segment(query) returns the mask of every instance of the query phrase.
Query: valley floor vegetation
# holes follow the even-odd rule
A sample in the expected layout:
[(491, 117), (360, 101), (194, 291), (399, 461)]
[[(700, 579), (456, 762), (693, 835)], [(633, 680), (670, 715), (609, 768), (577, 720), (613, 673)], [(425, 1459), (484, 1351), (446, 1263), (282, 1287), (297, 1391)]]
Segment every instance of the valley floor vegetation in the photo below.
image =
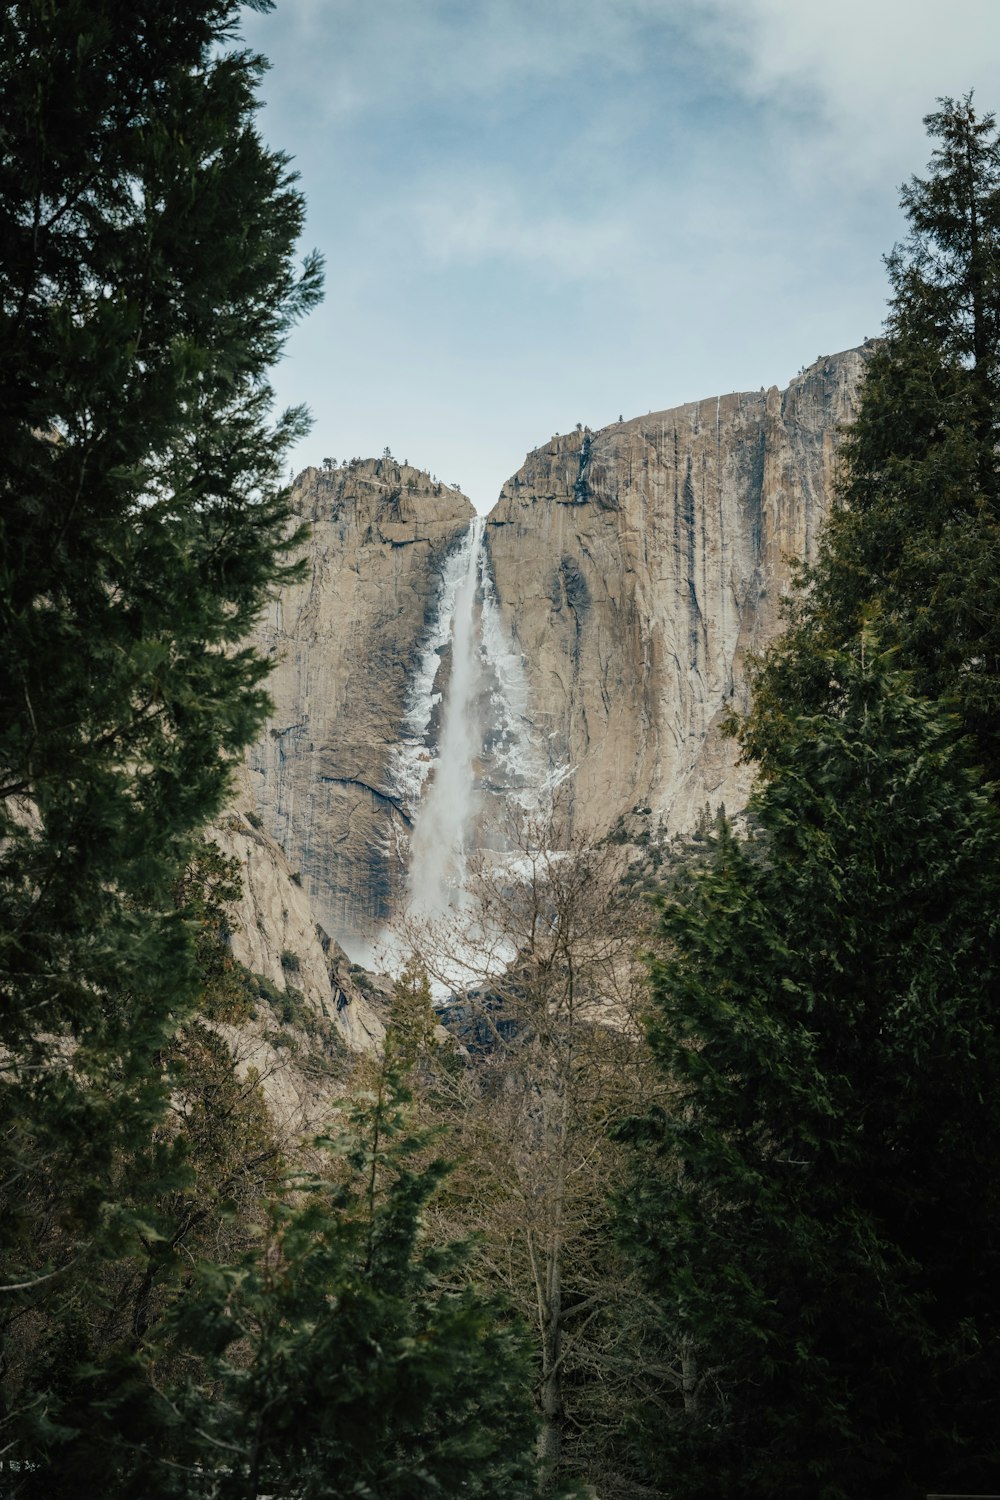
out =
[(888, 258), (894, 292), (885, 337), (871, 349), (859, 420), (846, 438), (839, 502), (779, 639), (756, 666), (751, 711), (732, 725), (759, 779), (738, 829), (720, 813), (681, 846), (630, 851), (626, 831), (599, 843), (528, 829), (516, 886), (485, 863), (473, 881), (478, 932), (502, 934), (502, 962), (480, 941), (478, 966), (443, 1032), (430, 1003), (437, 948), (419, 949), (395, 987), (384, 1048), (355, 1062), (330, 1053), (328, 1133), (304, 1144), (287, 1137), (233, 1037), (279, 994), (231, 957), (226, 930), (240, 872), (206, 837), (266, 713), (265, 662), (243, 643), (268, 595), (296, 573), (283, 460), (305, 414), (273, 416), (267, 375), (290, 327), (321, 295), (319, 258), (294, 263), (304, 209), (288, 159), (264, 146), (254, 124), (261, 60), (239, 46), (234, 0), (12, 1), (0, 17), (0, 621), (0, 1494), (232, 1500), (599, 1494), (605, 1500), (915, 1499), (1000, 1489), (1000, 1090), (998, 1084), (1000, 669), (1000, 144), (994, 119), (962, 98), (928, 116), (932, 162), (903, 192), (911, 237)]

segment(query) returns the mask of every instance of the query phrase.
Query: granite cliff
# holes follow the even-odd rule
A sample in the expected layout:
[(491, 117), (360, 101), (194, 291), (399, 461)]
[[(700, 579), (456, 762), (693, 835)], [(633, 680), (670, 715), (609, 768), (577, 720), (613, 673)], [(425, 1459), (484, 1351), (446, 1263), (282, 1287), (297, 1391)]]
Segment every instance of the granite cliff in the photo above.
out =
[(316, 920), (314, 909), (301, 881), (274, 840), (264, 830), (246, 795), (241, 795), (210, 834), (223, 854), (238, 861), (241, 895), (229, 910), (230, 948), (233, 956), (280, 994), (289, 997), (306, 1012), (329, 1021), (335, 1042), (348, 1053), (367, 1052), (383, 1038), (385, 1027), (385, 994), (371, 991), (364, 976), (359, 976), (347, 955)]
[(225, 909), (229, 951), (251, 974), (259, 995), (251, 1015), (235, 1024), (211, 1023), (227, 1042), (238, 1073), (258, 1077), (277, 1137), (289, 1151), (329, 1125), (330, 1096), (341, 1092), (355, 1056), (376, 1048), (383, 1038), (388, 1011), (386, 990), (356, 966), (317, 922), (309, 897), (282, 851), (263, 829), (260, 816), (253, 810), (244, 777), (228, 810), (208, 835), (225, 857), (236, 861), (240, 896)]
[(552, 755), (575, 768), (569, 786), (577, 826), (600, 833), (639, 806), (671, 830), (689, 828), (706, 802), (735, 809), (744, 803), (749, 783), (719, 725), (729, 707), (745, 703), (747, 656), (767, 643), (778, 629), (780, 600), (790, 586), (790, 562), (810, 558), (831, 502), (839, 433), (854, 415), (864, 351), (855, 350), (819, 360), (780, 391), (776, 388), (713, 398), (586, 432), (556, 438), (533, 452), (504, 489), (486, 524), (499, 604), (524, 656), (534, 715), (549, 737)]
[[(357, 949), (373, 938), (405, 900), (409, 838), (421, 800), (443, 773), (439, 741), (456, 629), (475, 632), (478, 680), (466, 684), (466, 713), (477, 716), (470, 760), (477, 783), (476, 808), (503, 795), (503, 767), (520, 765), (521, 784), (561, 777), (574, 826), (593, 835), (646, 819), (672, 830), (690, 826), (705, 803), (737, 809), (745, 800), (748, 779), (719, 728), (728, 708), (745, 702), (747, 657), (775, 635), (794, 560), (810, 558), (831, 502), (840, 434), (854, 416), (865, 351), (854, 350), (818, 360), (782, 390), (737, 393), (555, 438), (530, 453), (483, 524), (470, 529), (473, 507), (462, 494), (389, 457), (303, 473), (295, 484), (295, 507), (310, 526), (306, 578), (275, 601), (259, 639), (274, 658), (274, 715), (250, 762), (253, 793), (261, 820), (300, 873), (323, 927)], [(475, 597), (458, 625), (462, 597)]]
[(466, 496), (387, 456), (338, 467), (305, 470), (295, 484), (295, 508), (309, 526), (304, 579), (278, 596), (260, 625), (257, 644), (277, 663), (269, 683), (275, 710), (249, 760), (252, 793), (266, 830), (284, 850), (311, 897), (318, 921), (328, 932), (357, 947), (379, 930), (400, 901), (405, 868), (397, 849), (405, 841), (411, 816), (397, 794), (391, 763), (400, 737), (407, 691), (436, 607), (445, 559), (468, 528), (475, 509)]

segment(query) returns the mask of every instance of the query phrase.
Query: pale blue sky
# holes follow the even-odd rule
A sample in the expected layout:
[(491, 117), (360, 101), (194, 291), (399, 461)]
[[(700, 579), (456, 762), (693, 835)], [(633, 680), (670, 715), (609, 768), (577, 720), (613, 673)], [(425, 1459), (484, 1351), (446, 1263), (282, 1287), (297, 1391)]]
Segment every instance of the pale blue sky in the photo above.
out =
[(897, 187), (926, 166), (929, 148), (921, 121), (938, 96), (974, 91), (981, 109), (1000, 108), (1000, 0), (518, 0), (279, 0), (275, 13), (246, 16), (245, 38), (271, 59), (260, 126), (269, 143), (293, 155), (310, 208), (303, 248), (319, 248), (327, 264), (326, 302), (294, 333), (274, 379), (281, 403), (307, 402), (316, 425), (292, 457), (295, 465), (391, 452), (462, 488), (485, 511), (527, 450), (580, 422), (593, 426), (703, 397), (787, 381), (803, 365), (879, 332), (887, 294), (882, 255), (903, 232)]

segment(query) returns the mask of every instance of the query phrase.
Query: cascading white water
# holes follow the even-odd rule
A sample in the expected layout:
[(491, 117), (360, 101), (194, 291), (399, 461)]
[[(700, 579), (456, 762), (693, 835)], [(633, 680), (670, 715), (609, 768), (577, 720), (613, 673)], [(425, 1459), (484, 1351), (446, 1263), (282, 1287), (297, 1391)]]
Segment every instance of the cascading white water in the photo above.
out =
[(421, 800), (412, 831), (409, 879), (409, 910), (416, 916), (434, 918), (459, 901), (464, 884), (466, 840), (477, 813), (476, 762), (482, 750), (482, 726), (477, 705), (483, 678), (476, 614), (483, 521), (477, 516), (458, 555), (461, 571), (451, 610), (451, 669), (441, 720), (438, 754), (432, 766), (432, 779)]
[(526, 815), (536, 814), (551, 806), (552, 795), (572, 771), (564, 762), (554, 762), (544, 749), (539, 735), (529, 718), (528, 684), (522, 654), (505, 628), (495, 591), (485, 546), (480, 547), (480, 646), (489, 689), (490, 747), (483, 756), (493, 792), (509, 804), (514, 804)]
[[(566, 770), (551, 767), (528, 720), (528, 691), (522, 656), (504, 625), (494, 591), (482, 518), (474, 519), (460, 546), (446, 560), (436, 609), (408, 693), (402, 742), (395, 751), (394, 779), (398, 795), (413, 818), (409, 855), (407, 918), (435, 922), (463, 904), (467, 856), (491, 818), (512, 802), (526, 812), (536, 811)], [(450, 650), (450, 673), (443, 697), (435, 687), (444, 651)], [(439, 710), (435, 743), (435, 710)]]
[(409, 685), (403, 720), (403, 738), (394, 751), (392, 774), (396, 792), (413, 817), (417, 815), (426, 782), (434, 761), (431, 742), (434, 713), (441, 703), (441, 694), (435, 690), (442, 653), (451, 645), (459, 596), (468, 579), (481, 546), (481, 527), (474, 522), (460, 545), (446, 557), (434, 615), (419, 655), (416, 671)]

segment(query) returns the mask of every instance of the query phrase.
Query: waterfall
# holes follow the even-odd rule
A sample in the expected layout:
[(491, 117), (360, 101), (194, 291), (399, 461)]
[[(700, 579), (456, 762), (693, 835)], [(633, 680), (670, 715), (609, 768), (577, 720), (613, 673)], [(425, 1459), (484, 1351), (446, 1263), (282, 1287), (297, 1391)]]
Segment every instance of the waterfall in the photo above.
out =
[[(505, 624), (495, 593), (483, 519), (477, 517), (445, 562), (436, 606), (408, 691), (403, 720), (403, 737), (392, 760), (395, 791), (413, 819), (409, 843), (407, 917), (433, 922), (462, 906), (468, 854), (487, 838), (494, 849), (502, 842), (497, 830), (511, 804), (527, 813), (536, 812), (567, 773), (565, 767), (551, 765), (545, 748), (529, 720), (528, 687), (522, 654)], [(446, 655), (450, 666), (443, 692), (438, 685)]]
[(447, 692), (443, 704), (437, 757), (424, 773), (430, 772), (430, 782), (419, 804), (413, 826), (409, 877), (410, 909), (415, 915), (432, 917), (442, 914), (459, 900), (464, 882), (466, 844), (477, 814), (476, 763), (482, 752), (483, 732), (478, 704), (482, 682), (481, 652), (476, 619), (484, 520), (476, 517), (458, 554), (452, 575), (458, 584), (449, 600), (451, 661)]

